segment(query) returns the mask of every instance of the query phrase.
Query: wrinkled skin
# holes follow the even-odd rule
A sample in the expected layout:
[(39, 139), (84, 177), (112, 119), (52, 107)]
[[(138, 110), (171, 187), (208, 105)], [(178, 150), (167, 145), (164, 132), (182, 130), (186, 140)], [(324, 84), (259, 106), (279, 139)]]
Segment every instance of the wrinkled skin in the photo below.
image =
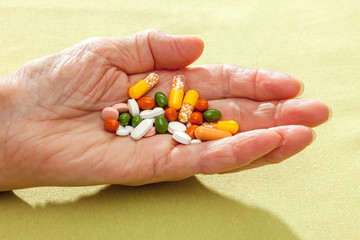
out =
[[(128, 37), (110, 38), (91, 38), (61, 52), (31, 61), (12, 74), (0, 79), (0, 191), (37, 186), (72, 186), (76, 185), (113, 184), (138, 185), (162, 181), (180, 180), (196, 174), (209, 174), (239, 171), (282, 161), (299, 152), (309, 145), (313, 139), (313, 132), (310, 128), (321, 124), (329, 118), (329, 108), (324, 104), (316, 100), (295, 98), (302, 90), (302, 84), (293, 77), (276, 71), (251, 69), (233, 65), (211, 65), (192, 67), (186, 67), (200, 56), (204, 46), (201, 39), (191, 36), (171, 36), (157, 30), (149, 30)], [(241, 132), (231, 138), (191, 145), (180, 145), (167, 134), (159, 135), (135, 141), (128, 137), (120, 137), (104, 131), (100, 115), (103, 108), (121, 102), (126, 102), (128, 98), (128, 88), (154, 70), (160, 75), (160, 83), (146, 95), (153, 97), (158, 90), (168, 94), (173, 76), (178, 73), (186, 76), (185, 88), (198, 90), (200, 97), (209, 100), (209, 107), (218, 109), (223, 113), (223, 119), (238, 121)]]

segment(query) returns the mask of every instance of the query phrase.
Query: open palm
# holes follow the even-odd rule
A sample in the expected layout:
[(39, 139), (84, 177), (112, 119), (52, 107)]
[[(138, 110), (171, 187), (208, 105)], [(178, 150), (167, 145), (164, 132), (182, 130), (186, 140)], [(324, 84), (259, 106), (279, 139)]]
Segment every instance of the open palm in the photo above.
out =
[[(308, 127), (318, 126), (329, 118), (329, 110), (326, 105), (318, 101), (306, 99), (295, 99), (301, 90), (301, 83), (288, 75), (273, 71), (250, 69), (234, 65), (210, 65), (194, 67), (186, 67), (198, 58), (203, 50), (203, 41), (196, 37), (184, 36), (172, 36), (156, 30), (149, 30), (132, 36), (119, 38), (91, 38), (61, 52), (30, 62), (3, 80), (12, 83), (12, 89), (16, 88), (10, 102), (11, 112), (7, 113), (1, 128), (3, 132), (3, 159), (0, 163), (2, 171), (0, 185), (0, 190), (49, 185), (86, 185), (110, 183), (136, 185), (161, 181), (178, 180), (200, 173), (207, 174), (238, 171), (271, 163), (279, 162), (303, 150), (313, 140), (313, 133)], [(222, 112), (224, 120), (236, 120), (240, 126), (240, 133), (232, 137), (220, 140), (191, 145), (180, 145), (167, 134), (157, 135), (135, 141), (129, 137), (120, 137), (103, 130), (103, 122), (100, 116), (102, 108), (128, 100), (128, 88), (154, 70), (161, 77), (157, 86), (145, 95), (153, 96), (158, 90), (168, 94), (173, 76), (177, 74), (185, 74), (185, 88), (198, 90), (200, 97), (209, 100), (209, 107), (218, 109)]]

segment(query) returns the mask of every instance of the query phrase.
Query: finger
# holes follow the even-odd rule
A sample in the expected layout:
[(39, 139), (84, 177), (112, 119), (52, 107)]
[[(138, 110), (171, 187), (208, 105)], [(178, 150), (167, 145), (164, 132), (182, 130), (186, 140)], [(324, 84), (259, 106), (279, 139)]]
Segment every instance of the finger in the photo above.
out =
[(159, 159), (160, 162), (157, 162), (156, 176), (151, 180), (154, 182), (170, 180), (179, 180), (197, 174), (211, 174), (220, 172), (249, 164), (252, 161), (270, 152), (281, 144), (281, 136), (272, 130), (256, 130), (251, 132), (241, 133), (234, 136), (215, 141), (205, 142), (199, 144), (185, 145), (178, 145), (168, 154), (166, 158)]
[[(266, 100), (278, 100), (292, 98), (302, 93), (303, 89), (303, 85), (300, 81), (289, 75), (277, 71), (264, 69), (257, 69), (247, 68), (235, 65), (203, 65), (205, 66), (189, 67), (175, 71), (158, 71), (160, 78), (158, 85), (148, 94), (152, 94), (158, 91), (162, 91), (168, 95), (174, 75), (181, 74), (185, 75), (185, 90), (194, 89), (199, 92), (201, 98), (209, 100), (216, 99), (240, 97), (244, 98), (248, 98), (261, 101)], [(130, 83), (133, 84), (146, 75), (145, 73), (140, 75), (135, 75), (130, 77)]]
[(314, 131), (310, 128), (303, 126), (283, 126), (270, 129), (277, 132), (282, 138), (282, 144), (277, 148), (265, 155), (243, 167), (236, 168), (222, 173), (227, 173), (238, 172), (244, 170), (251, 169), (267, 165), (281, 162), (287, 159), (303, 150), (314, 141), (316, 136)]
[(309, 99), (294, 99), (289, 99), (280, 101), (258, 102), (246, 99), (228, 99), (209, 101), (209, 108), (217, 109), (221, 110), (222, 115), (221, 120), (235, 120), (239, 125), (239, 132), (285, 125), (304, 125), (310, 127), (315, 127), (327, 121), (330, 116), (330, 111), (327, 105), (317, 100)]
[(177, 69), (182, 68), (190, 64), (200, 57), (204, 48), (204, 43), (200, 38), (193, 36), (180, 36), (170, 35), (158, 30), (150, 29), (127, 37), (113, 38), (109, 38), (112, 43), (116, 46), (116, 52), (106, 54), (111, 63), (129, 74), (151, 71), (155, 69)]

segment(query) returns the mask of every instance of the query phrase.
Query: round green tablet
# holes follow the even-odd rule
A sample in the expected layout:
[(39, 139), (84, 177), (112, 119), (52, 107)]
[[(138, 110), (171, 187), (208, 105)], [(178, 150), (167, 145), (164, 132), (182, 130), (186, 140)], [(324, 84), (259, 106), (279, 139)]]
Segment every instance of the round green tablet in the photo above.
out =
[(120, 113), (119, 119), (118, 117), (119, 123), (123, 126), (124, 126), (128, 125), (131, 119), (131, 117), (129, 113), (122, 113), (121, 115)]

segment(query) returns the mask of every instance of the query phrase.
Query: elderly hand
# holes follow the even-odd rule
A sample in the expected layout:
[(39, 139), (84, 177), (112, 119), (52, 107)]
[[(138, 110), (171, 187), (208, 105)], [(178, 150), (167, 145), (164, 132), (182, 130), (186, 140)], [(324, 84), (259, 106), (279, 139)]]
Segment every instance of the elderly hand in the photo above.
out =
[[(302, 90), (302, 83), (290, 76), (276, 71), (246, 68), (234, 65), (211, 65), (187, 67), (201, 55), (204, 46), (202, 40), (193, 36), (172, 36), (156, 30), (150, 30), (126, 37), (102, 38), (91, 38), (61, 52), (31, 61), (12, 74), (0, 79), (0, 190), (6, 190), (38, 186), (66, 186), (104, 184), (138, 185), (162, 181), (179, 180), (198, 174), (209, 174), (238, 171), (271, 163), (277, 163), (299, 152), (311, 143), (314, 137), (310, 128), (323, 123), (329, 118), (329, 108), (324, 104), (316, 100), (295, 98)], [(153, 71), (159, 74), (160, 82), (146, 95), (153, 96), (158, 90), (168, 94), (173, 76), (177, 74), (184, 74), (186, 78), (185, 88), (198, 90), (200, 97), (209, 100), (209, 107), (219, 109), (225, 120), (236, 120), (239, 124), (241, 132), (231, 137), (219, 140), (190, 145), (180, 145), (173, 140), (169, 134), (157, 135), (135, 141), (129, 137), (120, 137), (104, 131), (100, 115), (103, 108), (121, 102), (127, 102), (129, 87)]]

